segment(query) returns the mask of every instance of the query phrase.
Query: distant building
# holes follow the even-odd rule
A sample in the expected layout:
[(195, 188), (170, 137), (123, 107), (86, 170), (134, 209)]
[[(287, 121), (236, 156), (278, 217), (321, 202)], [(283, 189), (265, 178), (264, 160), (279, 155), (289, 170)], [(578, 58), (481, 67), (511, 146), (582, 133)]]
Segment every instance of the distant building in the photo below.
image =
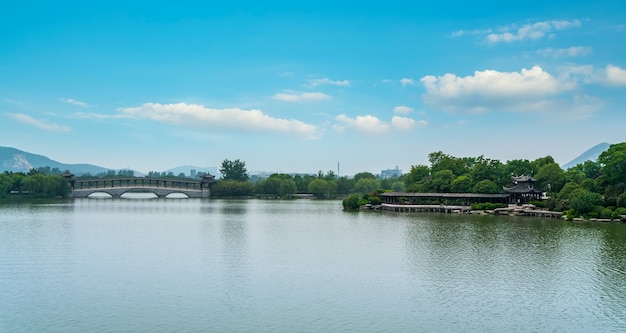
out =
[(381, 178), (385, 179), (389, 178), (400, 177), (402, 174), (402, 170), (398, 168), (398, 166), (397, 165), (395, 169), (390, 169), (382, 170), (381, 173)]
[(191, 169), (190, 172), (190, 177), (194, 179), (195, 179), (197, 174), (197, 170), (195, 169)]

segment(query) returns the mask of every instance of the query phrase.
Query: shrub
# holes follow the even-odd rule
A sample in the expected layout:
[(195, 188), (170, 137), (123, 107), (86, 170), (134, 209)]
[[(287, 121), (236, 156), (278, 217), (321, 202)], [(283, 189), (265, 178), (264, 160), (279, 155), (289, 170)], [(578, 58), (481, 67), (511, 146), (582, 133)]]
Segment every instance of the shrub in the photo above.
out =
[(600, 213), (600, 218), (604, 218), (607, 219), (612, 218), (613, 211), (612, 210), (608, 208), (604, 208)]
[(592, 212), (599, 215), (597, 211), (594, 211), (595, 207), (602, 204), (603, 200), (600, 194), (586, 191), (582, 191), (572, 196), (570, 200), (570, 205), (573, 210), (578, 214), (583, 214)]
[(369, 202), (373, 205), (380, 205), (381, 203), (382, 202), (380, 197), (376, 196), (371, 196)]
[(617, 206), (622, 207), (626, 207), (626, 191), (625, 191), (620, 195), (619, 195), (616, 201)]
[(476, 203), (471, 205), (471, 210), (493, 210), (497, 208), (503, 208), (507, 206), (505, 204), (495, 203)]
[(346, 210), (358, 210), (361, 205), (361, 199), (359, 195), (360, 194), (352, 194), (346, 198), (342, 201), (342, 205), (345, 211)]

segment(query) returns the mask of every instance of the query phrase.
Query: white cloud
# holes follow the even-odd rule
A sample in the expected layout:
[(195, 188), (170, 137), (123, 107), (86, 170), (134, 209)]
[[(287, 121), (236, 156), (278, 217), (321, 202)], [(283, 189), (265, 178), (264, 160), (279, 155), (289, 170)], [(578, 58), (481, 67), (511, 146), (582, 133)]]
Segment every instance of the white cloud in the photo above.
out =
[(349, 87), (351, 83), (347, 80), (339, 80), (335, 81), (331, 80), (328, 78), (324, 78), (322, 79), (313, 79), (309, 80), (309, 83), (305, 85), (305, 87), (312, 88), (322, 85), (331, 85)]
[(506, 42), (506, 43), (525, 40), (535, 40), (543, 38), (547, 36), (552, 37), (555, 31), (581, 26), (580, 20), (570, 20), (572, 21), (562, 20), (554, 20), (544, 21), (526, 24), (520, 27), (512, 26), (503, 28), (500, 33), (491, 33), (487, 34), (486, 38), (488, 42), (493, 43)]
[(617, 86), (626, 85), (626, 70), (614, 65), (610, 64), (602, 69), (596, 69), (591, 65), (565, 67), (565, 75), (580, 78), (586, 83), (596, 83)]
[(349, 117), (344, 114), (342, 114), (335, 117), (335, 120), (341, 124), (333, 126), (337, 132), (343, 132), (348, 128), (353, 128), (361, 132), (371, 134), (384, 134), (389, 132), (393, 128), (402, 131), (408, 131), (419, 126), (427, 126), (427, 121), (416, 121), (410, 118), (397, 116), (393, 117), (390, 124), (376, 117), (371, 115), (357, 116), (354, 118)]
[[(449, 111), (463, 111), (480, 112), (492, 110), (506, 111), (529, 112), (535, 111), (568, 113), (574, 105), (574, 96), (562, 96), (567, 92), (571, 91), (576, 87), (576, 83), (566, 78), (558, 79), (538, 66), (534, 66), (530, 69), (523, 69), (519, 72), (501, 72), (493, 70), (477, 71), (472, 76), (460, 77), (453, 74), (446, 74), (442, 76), (425, 76), (421, 80), (426, 90), (424, 100), (427, 104)], [(576, 108), (579, 110), (596, 111), (600, 106), (597, 100), (585, 99), (586, 104)], [(570, 115), (575, 114), (572, 110)]]
[(488, 34), (492, 32), (492, 29), (484, 29), (468, 30), (464, 30), (462, 29), (451, 33), (451, 37), (460, 37), (466, 35), (481, 35)]
[(326, 100), (331, 99), (331, 96), (327, 95), (323, 93), (315, 92), (310, 92), (308, 93), (278, 93), (273, 96), (273, 98), (279, 100), (289, 102), (309, 102)]
[(626, 70), (623, 69), (617, 66), (612, 65), (608, 65), (605, 70), (606, 76), (606, 80), (604, 81), (608, 84), (613, 85), (626, 85)]
[(404, 78), (400, 80), (400, 82), (402, 85), (403, 86), (411, 85), (415, 85), (416, 83), (413, 79), (409, 78)]
[(372, 134), (381, 134), (386, 133), (389, 129), (389, 125), (376, 117), (371, 115), (359, 116), (355, 118), (350, 118), (344, 114), (340, 114), (335, 119), (343, 124), (348, 127), (353, 127), (359, 131)]
[(201, 105), (181, 103), (170, 104), (146, 103), (140, 106), (119, 109), (123, 114), (139, 119), (144, 118), (179, 126), (208, 129), (217, 128), (230, 129), (248, 131), (273, 132), (300, 135), (310, 139), (318, 138), (316, 126), (298, 120), (273, 118), (258, 110), (243, 110), (238, 108), (216, 109), (207, 108)]
[(82, 107), (88, 107), (89, 105), (85, 102), (77, 100), (70, 98), (61, 98), (60, 100), (65, 103), (74, 105)]
[(551, 57), (555, 58), (566, 57), (587, 56), (591, 53), (592, 49), (591, 47), (575, 46), (577, 47), (561, 48), (559, 49), (547, 48), (537, 51), (537, 55), (538, 54), (545, 57)]
[(394, 113), (401, 114), (408, 114), (414, 111), (414, 109), (410, 107), (402, 105), (398, 106), (396, 106), (393, 111)]
[(67, 132), (71, 130), (68, 126), (56, 124), (51, 124), (43, 120), (39, 120), (35, 119), (28, 115), (24, 114), (16, 113), (18, 114), (6, 114), (10, 117), (17, 121), (25, 124), (30, 125), (43, 130), (55, 132)]
[(401, 131), (408, 131), (416, 127), (423, 127), (428, 125), (428, 122), (424, 121), (425, 120), (416, 121), (413, 119), (407, 117), (393, 116), (392, 118), (391, 125), (395, 128)]
[(106, 114), (92, 113), (76, 112), (72, 118), (85, 119), (118, 119), (131, 118), (131, 116), (126, 114)]

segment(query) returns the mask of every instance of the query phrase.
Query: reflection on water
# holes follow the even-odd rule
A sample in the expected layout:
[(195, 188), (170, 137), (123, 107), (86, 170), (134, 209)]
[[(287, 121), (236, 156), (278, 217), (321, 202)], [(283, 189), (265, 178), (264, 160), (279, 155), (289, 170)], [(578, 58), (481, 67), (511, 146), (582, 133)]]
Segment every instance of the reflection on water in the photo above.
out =
[(379, 212), (343, 213), (340, 202), (303, 200), (286, 201), (163, 199), (144, 200), (112, 199), (84, 199), (62, 202), (0, 205), (0, 332), (173, 331), (197, 332), (352, 331), (364, 332), (399, 331), (457, 332), (548, 331), (555, 332), (626, 331), (626, 226), (621, 224), (589, 224), (527, 218), (431, 214), (404, 214)]

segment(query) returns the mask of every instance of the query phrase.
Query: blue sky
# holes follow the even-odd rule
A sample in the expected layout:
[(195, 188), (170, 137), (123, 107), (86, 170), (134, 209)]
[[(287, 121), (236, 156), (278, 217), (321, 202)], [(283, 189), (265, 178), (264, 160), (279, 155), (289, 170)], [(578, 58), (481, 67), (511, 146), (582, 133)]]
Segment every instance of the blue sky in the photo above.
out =
[(421, 3), (416, 1), (344, 2), (333, 1), (215, 2), (15, 2), (3, 4), (0, 13), (0, 144), (44, 155), (65, 163), (91, 163), (114, 169), (130, 168), (145, 172), (165, 170), (179, 165), (218, 166), (225, 159), (243, 159), (251, 171), (296, 172), (336, 171), (340, 162), (340, 173), (350, 175), (363, 171), (376, 172), (397, 166), (407, 172), (413, 164), (427, 164), (427, 154), (439, 150), (458, 157), (482, 155), (505, 162), (517, 158), (534, 159), (551, 154), (562, 165), (599, 142), (626, 142), (626, 4), (621, 1), (573, 1), (526, 1), (508, 5), (501, 1), (444, 1)]

